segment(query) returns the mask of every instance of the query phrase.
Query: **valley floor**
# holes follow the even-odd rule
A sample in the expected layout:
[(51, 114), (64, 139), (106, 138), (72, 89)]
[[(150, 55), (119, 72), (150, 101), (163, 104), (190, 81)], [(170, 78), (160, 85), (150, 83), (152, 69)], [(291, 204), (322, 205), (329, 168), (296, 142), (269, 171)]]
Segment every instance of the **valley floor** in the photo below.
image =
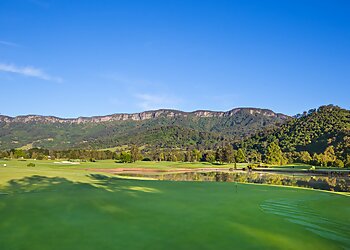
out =
[[(175, 249), (350, 249), (350, 243), (350, 196), (333, 193), (296, 188), (217, 182), (181, 182), (128, 179), (121, 178), (108, 173), (99, 173), (92, 169), (99, 165), (104, 168), (116, 167), (114, 162), (91, 163), (67, 166), (46, 162), (35, 162), (36, 167), (27, 167), (28, 162), (7, 161), (7, 167), (0, 167), (0, 244), (2, 249)], [(157, 168), (171, 168), (164, 163), (160, 163)], [(151, 169), (153, 163), (147, 163)]]

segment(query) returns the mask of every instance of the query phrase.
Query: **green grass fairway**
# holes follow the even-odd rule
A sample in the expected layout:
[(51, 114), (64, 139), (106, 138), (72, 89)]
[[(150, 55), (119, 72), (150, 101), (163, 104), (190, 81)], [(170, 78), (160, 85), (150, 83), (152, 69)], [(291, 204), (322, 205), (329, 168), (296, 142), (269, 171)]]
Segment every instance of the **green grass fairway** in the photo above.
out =
[[(0, 170), (4, 163), (9, 167), (26, 167), (28, 163), (34, 163), (38, 167), (44, 167), (56, 169), (69, 168), (69, 169), (96, 168), (147, 168), (160, 169), (183, 168), (214, 168), (233, 168), (235, 164), (229, 164), (217, 165), (206, 162), (172, 162), (164, 161), (160, 162), (150, 161), (138, 161), (134, 163), (117, 163), (113, 160), (104, 160), (93, 162), (79, 162), (81, 163), (76, 165), (66, 164), (57, 164), (54, 162), (61, 162), (61, 160), (36, 160), (38, 161), (28, 159), (28, 160), (0, 160)], [(248, 165), (245, 163), (237, 163), (237, 168), (240, 169)]]
[(9, 167), (0, 169), (0, 249), (9, 250), (16, 249), (75, 249), (234, 249), (350, 249), (350, 197), (333, 193), (293, 188), (259, 185), (237, 184), (237, 192), (235, 183), (203, 182), (175, 182), (120, 179), (116, 177), (91, 173), (81, 169), (60, 168), (55, 170), (47, 166), (33, 168), (27, 167)]

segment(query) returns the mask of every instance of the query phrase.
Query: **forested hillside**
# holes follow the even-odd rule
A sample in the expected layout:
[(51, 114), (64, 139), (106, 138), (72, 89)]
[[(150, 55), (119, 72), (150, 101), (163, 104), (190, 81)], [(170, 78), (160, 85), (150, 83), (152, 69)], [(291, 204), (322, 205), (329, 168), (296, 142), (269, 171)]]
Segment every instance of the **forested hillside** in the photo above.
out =
[(281, 114), (277, 114), (269, 110), (250, 108), (239, 108), (224, 112), (204, 111), (186, 112), (171, 110), (164, 110), (150, 111), (134, 114), (118, 114), (109, 116), (71, 119), (63, 119), (55, 117), (32, 116), (10, 117), (0, 116), (0, 149), (20, 148), (24, 146), (28, 148), (39, 147), (51, 149), (68, 149), (73, 148), (90, 149), (105, 148), (131, 144), (156, 146), (169, 148), (194, 146), (204, 148), (212, 148), (222, 141), (229, 141), (240, 140), (265, 128), (273, 128), (291, 118)]
[[(327, 105), (304, 113), (293, 118), (273, 113), (272, 111), (255, 109), (238, 109), (224, 113), (205, 111), (198, 111), (190, 113), (170, 110), (151, 111), (146, 114), (128, 115), (121, 115), (125, 118), (115, 117), (107, 122), (105, 117), (93, 118), (83, 118), (86, 120), (59, 120), (59, 118), (30, 116), (0, 122), (0, 129), (1, 148), (6, 151), (1, 152), (0, 157), (31, 158), (59, 157), (89, 159), (119, 159), (126, 162), (144, 159), (154, 160), (181, 161), (235, 162), (266, 163), (276, 165), (297, 162), (325, 166), (344, 167), (350, 167), (350, 111), (333, 105)], [(105, 149), (104, 151), (95, 149)]]
[(291, 120), (277, 128), (260, 132), (238, 145), (245, 148), (249, 151), (255, 150), (261, 153), (265, 153), (269, 144), (275, 142), (279, 145), (281, 149), (286, 155), (301, 152), (306, 152), (312, 156), (314, 161), (323, 161), (320, 158), (328, 156), (334, 160), (333, 151), (337, 158), (347, 162), (347, 157), (350, 156), (350, 111), (333, 105), (321, 106), (320, 108), (311, 110), (300, 115), (296, 118)]

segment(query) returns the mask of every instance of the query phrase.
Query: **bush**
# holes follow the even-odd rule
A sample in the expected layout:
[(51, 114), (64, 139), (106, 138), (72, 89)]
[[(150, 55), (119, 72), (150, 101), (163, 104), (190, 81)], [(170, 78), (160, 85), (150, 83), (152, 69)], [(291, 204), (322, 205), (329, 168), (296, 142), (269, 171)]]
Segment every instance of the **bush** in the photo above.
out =
[(249, 164), (248, 167), (248, 168), (253, 169), (260, 167), (260, 164), (255, 164), (257, 163), (253, 164)]
[(35, 164), (34, 163), (31, 163), (27, 164), (27, 167), (35, 167)]
[(343, 168), (344, 166), (343, 160), (342, 162), (340, 159), (336, 159), (335, 163), (334, 161), (334, 166), (339, 168)]
[(131, 163), (132, 161), (132, 157), (130, 153), (128, 152), (121, 152), (119, 159), (119, 161), (121, 161), (123, 163)]

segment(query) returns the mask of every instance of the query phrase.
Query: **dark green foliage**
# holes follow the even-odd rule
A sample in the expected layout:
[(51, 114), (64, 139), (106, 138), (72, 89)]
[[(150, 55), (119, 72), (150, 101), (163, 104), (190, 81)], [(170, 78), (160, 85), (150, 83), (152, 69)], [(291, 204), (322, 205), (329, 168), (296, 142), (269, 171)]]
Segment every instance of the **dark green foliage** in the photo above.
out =
[(215, 160), (218, 162), (223, 163), (224, 161), (224, 157), (222, 148), (220, 148), (218, 147), (215, 152)]
[(204, 154), (204, 161), (212, 163), (215, 162), (215, 154), (212, 152), (210, 151)]
[(350, 155), (347, 155), (345, 161), (345, 167), (346, 167), (350, 168)]
[(236, 162), (241, 163), (246, 162), (246, 157), (242, 149), (241, 148), (237, 150), (236, 158)]
[(119, 161), (123, 163), (129, 163), (133, 162), (132, 156), (130, 152), (121, 152), (119, 157)]
[[(214, 115), (210, 117), (199, 116), (193, 113), (184, 113), (180, 111), (159, 110), (164, 113), (154, 118), (138, 121), (131, 120), (119, 121), (109, 121), (97, 123), (92, 122), (78, 123), (43, 122), (43, 120), (27, 122), (0, 122), (0, 149), (5, 150), (16, 148), (30, 144), (34, 147), (39, 147), (49, 149), (69, 149), (73, 148), (88, 149), (94, 149), (136, 144), (139, 145), (149, 145), (153, 147), (171, 148), (178, 147), (184, 148), (193, 146), (204, 148), (213, 148), (221, 142), (237, 140), (253, 134), (262, 129), (268, 127), (274, 127), (276, 123), (283, 123), (287, 118), (286, 116), (275, 114), (268, 110), (250, 109), (239, 109), (232, 111), (232, 115), (222, 116)], [(168, 117), (169, 111), (178, 114), (172, 117)], [(267, 115), (263, 112), (269, 112)]]
[(266, 158), (266, 163), (271, 164), (278, 165), (282, 165), (286, 163), (286, 161), (281, 150), (279, 146), (276, 142), (272, 142), (268, 147), (267, 149)]
[(343, 168), (344, 166), (344, 164), (342, 160), (338, 159), (336, 159), (334, 163), (334, 166), (339, 168)]
[(138, 147), (134, 145), (132, 145), (130, 151), (131, 161), (134, 162), (143, 158), (142, 157), (141, 155)]
[(21, 157), (18, 157), (17, 150), (4, 151), (0, 152), (0, 158), (7, 158), (5, 157), (16, 158), (35, 159), (39, 160), (46, 159), (52, 159), (50, 160), (59, 159), (79, 159), (92, 162), (96, 160), (116, 159), (117, 154), (108, 150), (103, 151), (93, 150), (50, 150), (44, 149), (34, 148), (27, 150), (20, 150), (21, 154), (20, 153)]
[(253, 151), (250, 151), (247, 157), (248, 162), (259, 163), (263, 162), (262, 161), (262, 154), (255, 150), (251, 150)]
[[(0, 158), (53, 159), (61, 158), (89, 160), (118, 159), (124, 162), (132, 162), (146, 158), (157, 161), (183, 161), (190, 162), (203, 161), (225, 163), (239, 162), (281, 164), (297, 162), (332, 167), (350, 167), (350, 111), (331, 105), (316, 108), (294, 118), (289, 118), (262, 110), (256, 109), (238, 109), (233, 114), (218, 116), (200, 116), (193, 113), (186, 113), (175, 111), (163, 110), (161, 114), (150, 119), (135, 121), (135, 120), (75, 123), (43, 122), (38, 121), (28, 122), (16, 122), (10, 123), (0, 122), (0, 149), (14, 148), (28, 144), (43, 147), (26, 150), (13, 149), (0, 152)], [(116, 152), (95, 150), (101, 148), (106, 148), (120, 146)], [(167, 116), (172, 112), (176, 112), (176, 116)]]
[(310, 156), (309, 152), (305, 151), (301, 151), (300, 154), (299, 161), (302, 163), (307, 163), (307, 164), (311, 162), (312, 161), (312, 157)]
[(328, 147), (332, 146), (336, 157), (346, 162), (346, 155), (350, 154), (350, 111), (331, 105), (323, 106), (316, 110), (311, 111), (298, 118), (294, 118), (277, 128), (260, 132), (248, 139), (237, 145), (246, 147), (250, 151), (255, 150), (263, 154), (267, 153), (267, 148), (270, 143), (277, 141), (282, 151), (286, 153), (291, 153), (305, 151), (314, 156), (312, 160), (325, 165), (330, 165), (334, 164), (335, 160), (331, 152), (327, 151), (325, 158), (320, 154), (325, 152)]

